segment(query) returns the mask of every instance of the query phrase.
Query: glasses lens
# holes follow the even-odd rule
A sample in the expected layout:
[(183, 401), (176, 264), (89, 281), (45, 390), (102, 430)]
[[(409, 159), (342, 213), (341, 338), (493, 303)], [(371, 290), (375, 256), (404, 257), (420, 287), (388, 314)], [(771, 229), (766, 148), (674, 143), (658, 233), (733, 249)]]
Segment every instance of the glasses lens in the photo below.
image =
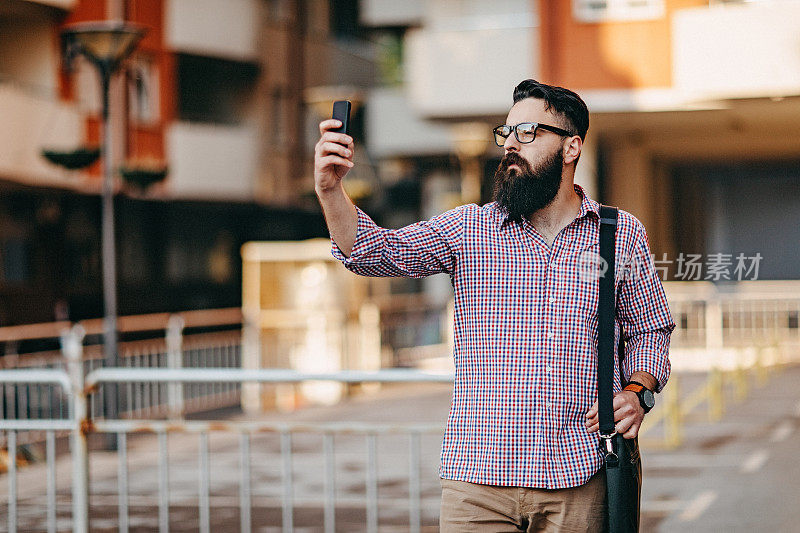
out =
[(511, 134), (511, 127), (506, 125), (496, 127), (493, 131), (494, 133), (494, 138), (497, 145), (501, 147), (504, 146), (506, 138)]
[(536, 128), (534, 124), (530, 123), (522, 123), (516, 126), (516, 130), (519, 142), (522, 143), (528, 143), (533, 142), (536, 132)]

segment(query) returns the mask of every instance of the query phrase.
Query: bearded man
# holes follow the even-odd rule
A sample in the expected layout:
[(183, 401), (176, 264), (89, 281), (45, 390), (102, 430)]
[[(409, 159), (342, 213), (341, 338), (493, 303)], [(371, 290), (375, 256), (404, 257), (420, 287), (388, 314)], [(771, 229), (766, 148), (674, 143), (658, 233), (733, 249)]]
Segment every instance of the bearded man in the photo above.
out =
[[(348, 199), (341, 181), (353, 164), (353, 138), (330, 130), (341, 125), (335, 120), (322, 121), (315, 156), (315, 188), (332, 237), (332, 254), (359, 275), (420, 277), (440, 273), (450, 274), (455, 296), (454, 392), (442, 448), (439, 473), (442, 487), (441, 531), (601, 531), (605, 512), (605, 480), (597, 434), (597, 339), (598, 277), (581, 275), (586, 254), (599, 254), (599, 204), (574, 182), (575, 169), (589, 125), (589, 112), (581, 97), (569, 90), (526, 79), (514, 89), (513, 102), (505, 124), (494, 129), (495, 140), (505, 153), (495, 175), (495, 201), (482, 206), (467, 204), (427, 220), (397, 230), (379, 227)], [(663, 288), (653, 265), (645, 229), (633, 215), (620, 209), (616, 237), (616, 341), (623, 330), (626, 347), (622, 368), (615, 364), (614, 409), (616, 431), (631, 439), (637, 435), (646, 410), (640, 393), (621, 389), (622, 379), (659, 393), (669, 377), (669, 338), (674, 326)]]

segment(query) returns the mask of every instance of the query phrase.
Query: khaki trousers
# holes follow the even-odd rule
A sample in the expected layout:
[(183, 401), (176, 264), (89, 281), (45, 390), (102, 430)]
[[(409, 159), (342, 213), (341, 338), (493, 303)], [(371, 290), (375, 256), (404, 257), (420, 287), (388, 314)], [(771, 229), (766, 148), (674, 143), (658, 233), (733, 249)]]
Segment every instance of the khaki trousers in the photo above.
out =
[(602, 468), (585, 485), (563, 489), (544, 489), (483, 485), (441, 478), (442, 498), (440, 520), (440, 532), (445, 533), (485, 532), (490, 533), (527, 531), (532, 532), (602, 532), (604, 527), (606, 490), (605, 472)]

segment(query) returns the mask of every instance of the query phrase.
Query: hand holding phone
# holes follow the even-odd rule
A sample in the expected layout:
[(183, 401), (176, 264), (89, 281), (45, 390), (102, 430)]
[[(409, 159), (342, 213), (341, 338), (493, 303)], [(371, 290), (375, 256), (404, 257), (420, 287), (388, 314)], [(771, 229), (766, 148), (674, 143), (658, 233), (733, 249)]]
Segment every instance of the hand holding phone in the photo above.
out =
[(332, 189), (338, 185), (341, 180), (353, 166), (354, 143), (349, 133), (351, 103), (345, 100), (334, 102), (333, 108), (332, 119), (323, 121), (320, 125), (321, 137), (315, 148), (315, 188), (319, 194)]

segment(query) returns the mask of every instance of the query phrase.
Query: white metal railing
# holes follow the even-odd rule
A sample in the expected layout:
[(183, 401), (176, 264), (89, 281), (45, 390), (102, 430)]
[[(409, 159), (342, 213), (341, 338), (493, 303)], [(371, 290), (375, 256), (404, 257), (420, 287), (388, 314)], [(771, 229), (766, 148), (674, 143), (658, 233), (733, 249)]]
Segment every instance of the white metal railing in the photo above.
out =
[(682, 370), (708, 370), (714, 368), (730, 370), (740, 367), (742, 358), (761, 357), (761, 352), (770, 352), (769, 357), (781, 363), (796, 359), (800, 345), (800, 281), (749, 281), (730, 286), (717, 286), (709, 282), (672, 282), (664, 283), (676, 328), (670, 339), (670, 357), (674, 368)]
[[(241, 312), (237, 309), (195, 311), (171, 315), (161, 314), (120, 317), (120, 328), (125, 334), (164, 331), (165, 335), (119, 343), (120, 365), (127, 368), (241, 368), (242, 333), (240, 328), (200, 333), (186, 333), (186, 328), (231, 327), (241, 323)], [(119, 389), (121, 416), (138, 418), (167, 416), (176, 417), (240, 404), (241, 385), (237, 383), (197, 383), (185, 386), (179, 383), (144, 383), (128, 382)], [(30, 340), (47, 341), (51, 339), (62, 349), (35, 353), (7, 354), (0, 358), (0, 368), (34, 372), (25, 375), (36, 376), (39, 371), (67, 371), (63, 331), (69, 330), (71, 335), (81, 336), (76, 343), (84, 375), (104, 365), (102, 346), (85, 341), (90, 336), (95, 338), (102, 329), (102, 320), (86, 320), (75, 325), (65, 322), (6, 327), (0, 329), (0, 341), (13, 344)], [(50, 383), (19, 380), (0, 384), (0, 416), (6, 419), (64, 419), (69, 405), (62, 389)], [(89, 411), (94, 418), (103, 417), (103, 390), (90, 397)], [(46, 437), (32, 432), (20, 438), (19, 445)], [(0, 446), (5, 443), (0, 435)]]
[(364, 507), (367, 530), (373, 532), (378, 529), (378, 437), (388, 435), (408, 437), (408, 513), (410, 531), (419, 531), (421, 526), (422, 493), (420, 489), (420, 439), (426, 433), (441, 434), (442, 425), (341, 423), (312, 424), (241, 421), (129, 420), (95, 420), (90, 416), (89, 399), (107, 383), (122, 384), (146, 382), (153, 384), (240, 383), (246, 382), (268, 384), (312, 381), (400, 383), (418, 382), (452, 383), (453, 375), (425, 373), (404, 369), (373, 371), (348, 371), (333, 373), (305, 373), (284, 369), (169, 369), (97, 368), (84, 376), (80, 353), (80, 332), (64, 336), (69, 374), (58, 370), (0, 370), (0, 383), (55, 383), (66, 386), (71, 405), (69, 418), (62, 420), (0, 420), (0, 430), (7, 433), (9, 460), (7, 499), (9, 531), (16, 531), (18, 490), (16, 461), (18, 433), (35, 430), (46, 432), (47, 479), (47, 522), (49, 531), (55, 531), (56, 523), (54, 448), (56, 431), (70, 431), (72, 468), (72, 531), (89, 531), (89, 454), (88, 439), (90, 434), (116, 434), (118, 447), (117, 498), (119, 531), (129, 531), (128, 436), (132, 433), (156, 433), (158, 442), (158, 481), (157, 502), (160, 531), (169, 531), (170, 496), (168, 435), (179, 433), (198, 434), (198, 477), (197, 504), (200, 531), (211, 531), (208, 435), (214, 431), (239, 434), (239, 504), (241, 531), (251, 531), (252, 494), (250, 439), (252, 435), (270, 433), (279, 438), (281, 473), (281, 491), (280, 502), (283, 531), (293, 531), (294, 500), (292, 436), (302, 433), (313, 433), (322, 436), (324, 495), (324, 528), (327, 533), (335, 530), (336, 470), (334, 463), (334, 439), (341, 436), (362, 435), (366, 444)]
[[(71, 403), (70, 418), (61, 420), (0, 420), (0, 431), (6, 431), (10, 461), (5, 495), (0, 487), (0, 502), (6, 495), (9, 531), (15, 531), (18, 524), (17, 503), (19, 487), (37, 487), (36, 482), (17, 483), (16, 453), (19, 434), (29, 431), (46, 431), (46, 513), (49, 531), (56, 531), (55, 440), (56, 431), (70, 431), (72, 472), (72, 518), (74, 531), (86, 531), (89, 526), (89, 451), (88, 440), (91, 434), (117, 435), (116, 484), (107, 471), (99, 481), (104, 489), (92, 489), (92, 497), (115, 497), (120, 531), (129, 530), (131, 502), (157, 511), (160, 531), (169, 531), (171, 506), (191, 507), (197, 509), (198, 531), (211, 530), (211, 503), (223, 490), (236, 491), (241, 529), (249, 532), (253, 525), (252, 508), (275, 504), (280, 510), (282, 529), (291, 532), (294, 526), (294, 511), (298, 506), (321, 505), (325, 532), (336, 530), (336, 508), (344, 503), (362, 508), (367, 531), (378, 531), (378, 509), (397, 509), (398, 501), (378, 499), (378, 465), (390, 464), (398, 471), (396, 455), (380, 462), (378, 448), (379, 437), (407, 443), (405, 480), (396, 475), (392, 482), (408, 484), (408, 497), (401, 503), (407, 507), (409, 530), (420, 531), (425, 506), (420, 474), (421, 440), (425, 435), (441, 435), (442, 424), (274, 422), (244, 420), (226, 421), (146, 420), (97, 420), (90, 418), (86, 400), (109, 383), (195, 384), (209, 381), (271, 384), (326, 380), (344, 383), (402, 383), (413, 382), (450, 383), (454, 376), (399, 369), (326, 373), (305, 373), (284, 369), (156, 369), (100, 368), (83, 375), (76, 342), (66, 343), (70, 357), (69, 376), (62, 371), (0, 371), (0, 383), (51, 383), (69, 387), (65, 392)], [(665, 445), (679, 445), (681, 417), (707, 398), (711, 420), (718, 418), (724, 391), (721, 382), (711, 380), (717, 373), (711, 375), (707, 384), (679, 402), (675, 382), (662, 403)], [(157, 466), (155, 496), (131, 494), (127, 436), (142, 433), (154, 434), (157, 440), (146, 448), (156, 450)], [(343, 472), (336, 467), (336, 440), (345, 437), (362, 439), (359, 458), (363, 471), (363, 497), (338, 497), (336, 487)], [(209, 436), (214, 433), (238, 437), (237, 464), (229, 465), (227, 477), (235, 476), (235, 483), (213, 485)], [(313, 452), (322, 457), (322, 464), (303, 465), (314, 470), (311, 476), (322, 480), (324, 493), (321, 503), (305, 495), (296, 497), (297, 466), (310, 462), (306, 455)], [(187, 440), (180, 441), (180, 465), (191, 470), (188, 487), (185, 473), (172, 481), (169, 472), (176, 473), (176, 465), (170, 462), (169, 443), (182, 433), (196, 435), (197, 463), (187, 462)], [(279, 494), (268, 494), (253, 485), (254, 466), (267, 462), (279, 466)], [(278, 450), (267, 458), (254, 459), (251, 440), (267, 435), (275, 437), (270, 443), (260, 442), (259, 449), (273, 447)], [(313, 434), (323, 439), (316, 451), (303, 441), (304, 457), (297, 460), (294, 445), (303, 434)], [(731, 375), (738, 390), (746, 376), (738, 371)], [(654, 418), (648, 419), (648, 428), (659, 422)], [(431, 449), (438, 452), (438, 439)]]
[[(18, 432), (46, 431), (47, 478), (46, 489), (48, 531), (56, 531), (55, 439), (57, 431), (71, 431), (71, 450), (74, 458), (84, 457), (88, 450), (85, 446), (85, 439), (81, 447), (81, 426), (78, 418), (80, 402), (75, 399), (82, 394), (82, 373), (79, 368), (79, 363), (76, 359), (71, 365), (69, 374), (60, 370), (0, 370), (0, 382), (4, 384), (53, 384), (61, 386), (64, 393), (70, 400), (69, 419), (34, 420), (4, 419), (0, 421), (0, 430), (7, 430), (6, 445), (8, 453), (8, 512), (7, 517), (8, 531), (13, 533), (17, 532), (17, 442)], [(73, 462), (73, 495), (77, 493), (76, 488), (82, 487), (88, 480), (88, 458), (81, 466)], [(81, 514), (73, 511), (73, 524), (76, 530), (86, 531), (87, 524)], [(80, 505), (79, 498), (73, 497), (73, 502)]]

